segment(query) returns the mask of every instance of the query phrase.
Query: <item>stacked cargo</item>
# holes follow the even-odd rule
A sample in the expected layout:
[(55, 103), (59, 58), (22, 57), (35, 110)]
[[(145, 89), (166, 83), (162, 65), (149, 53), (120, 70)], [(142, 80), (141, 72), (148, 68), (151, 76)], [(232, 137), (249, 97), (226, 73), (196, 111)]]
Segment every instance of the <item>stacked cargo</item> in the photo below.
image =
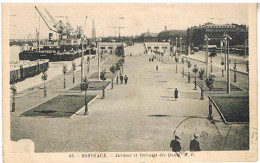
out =
[(38, 60), (38, 61), (21, 62), (11, 63), (10, 68), (10, 84), (13, 84), (17, 82), (22, 81), (29, 77), (32, 77), (48, 70), (49, 66), (49, 61), (42, 60)]

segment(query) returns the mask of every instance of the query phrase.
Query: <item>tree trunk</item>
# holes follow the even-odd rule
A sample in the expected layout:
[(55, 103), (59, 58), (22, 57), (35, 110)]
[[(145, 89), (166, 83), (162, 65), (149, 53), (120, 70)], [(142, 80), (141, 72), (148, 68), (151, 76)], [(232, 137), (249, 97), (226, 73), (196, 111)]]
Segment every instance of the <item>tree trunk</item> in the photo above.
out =
[(194, 90), (197, 90), (196, 77), (196, 72), (195, 74), (195, 86)]
[(222, 77), (224, 77), (224, 67), (223, 69), (224, 66), (222, 64)]
[(234, 82), (237, 82), (236, 74), (236, 70), (234, 68)]
[(112, 80), (111, 83), (111, 89), (113, 89), (113, 87), (114, 81), (113, 83), (114, 79), (115, 78), (110, 79)]
[(11, 112), (15, 112), (15, 96), (13, 94), (12, 104), (12, 108)]
[(212, 61), (212, 56), (211, 59), (211, 74), (213, 72)]
[(88, 115), (88, 108), (87, 95), (87, 90), (85, 90), (85, 110), (84, 115)]
[(184, 77), (184, 66), (182, 66), (182, 77)]
[(65, 77), (65, 73), (64, 75), (64, 89), (66, 88), (66, 84)]
[(73, 85), (75, 81), (74, 73), (74, 69), (73, 71)]
[(45, 84), (45, 79), (44, 81), (44, 97), (47, 97), (47, 88)]
[(106, 98), (105, 97), (105, 88), (103, 88), (102, 93), (102, 99)]

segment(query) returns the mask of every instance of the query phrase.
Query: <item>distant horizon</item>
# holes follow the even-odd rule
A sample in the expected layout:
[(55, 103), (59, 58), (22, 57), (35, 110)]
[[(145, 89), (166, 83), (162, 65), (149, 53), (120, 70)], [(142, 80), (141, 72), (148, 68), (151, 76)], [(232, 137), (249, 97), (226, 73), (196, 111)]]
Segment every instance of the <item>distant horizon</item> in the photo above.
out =
[[(170, 3), (164, 4), (160, 3), (156, 4), (152, 3), (133, 3), (123, 4), (125, 3), (105, 4), (100, 3), (95, 4), (91, 3), (79, 4), (64, 4), (36, 4), (40, 11), (47, 17), (47, 13), (43, 9), (47, 9), (56, 20), (59, 20), (62, 16), (63, 22), (66, 22), (65, 16), (67, 16), (71, 25), (75, 29), (76, 25), (81, 26), (83, 23), (86, 16), (88, 17), (84, 29), (86, 35), (90, 39), (92, 28), (92, 22), (94, 19), (97, 37), (114, 37), (115, 33), (114, 27), (126, 27), (120, 30), (121, 36), (134, 36), (139, 35), (148, 31), (151, 33), (158, 33), (164, 30), (166, 25), (168, 30), (187, 30), (189, 27), (202, 25), (208, 22), (216, 24), (242, 24), (248, 26), (248, 4), (184, 4), (176, 3), (178, 4)], [(8, 12), (10, 23), (9, 25), (10, 29), (10, 39), (25, 39), (30, 34), (35, 37), (37, 27), (39, 30), (39, 17), (40, 19), (40, 37), (48, 38), (48, 33), (51, 33), (42, 19), (34, 8), (35, 4), (8, 4), (9, 8)], [(117, 29), (116, 34), (118, 37), (118, 31)]]

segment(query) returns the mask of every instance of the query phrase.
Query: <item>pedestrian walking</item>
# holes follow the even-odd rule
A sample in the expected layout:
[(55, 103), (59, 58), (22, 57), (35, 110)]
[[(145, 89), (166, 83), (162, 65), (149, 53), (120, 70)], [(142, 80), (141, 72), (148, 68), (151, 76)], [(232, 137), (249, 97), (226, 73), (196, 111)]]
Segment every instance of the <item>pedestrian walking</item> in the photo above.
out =
[(122, 85), (123, 83), (123, 77), (124, 79), (123, 75), (120, 75), (120, 80)]
[(174, 137), (174, 140), (171, 140), (170, 144), (170, 148), (171, 147), (173, 152), (179, 152), (181, 150), (181, 146), (179, 141), (180, 139), (176, 134)]
[(190, 141), (190, 151), (201, 151), (199, 141), (197, 140), (199, 136), (196, 134), (194, 134), (194, 139)]
[(125, 84), (127, 84), (128, 80), (128, 76), (126, 74), (124, 78)]
[(158, 65), (156, 65), (156, 71), (158, 71)]
[(179, 89), (175, 88), (174, 95), (175, 101), (177, 101), (178, 97), (178, 90)]

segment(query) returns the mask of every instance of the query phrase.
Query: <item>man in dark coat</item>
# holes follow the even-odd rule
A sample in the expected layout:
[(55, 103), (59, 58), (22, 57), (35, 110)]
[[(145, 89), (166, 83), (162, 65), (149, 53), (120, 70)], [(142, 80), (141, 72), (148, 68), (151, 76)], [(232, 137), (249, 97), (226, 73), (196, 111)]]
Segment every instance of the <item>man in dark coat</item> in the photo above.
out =
[(122, 85), (123, 83), (123, 77), (124, 79), (123, 75), (120, 75), (120, 80)]
[(178, 98), (178, 92), (177, 88), (175, 88), (174, 94), (175, 102)]
[(175, 134), (175, 139), (171, 141), (170, 146), (171, 147), (173, 152), (179, 152), (181, 149), (180, 143), (181, 142), (177, 141), (181, 139), (176, 135)]
[(190, 151), (201, 151), (200, 146), (200, 145), (197, 139), (198, 139), (198, 135), (194, 134), (194, 139), (190, 141)]

